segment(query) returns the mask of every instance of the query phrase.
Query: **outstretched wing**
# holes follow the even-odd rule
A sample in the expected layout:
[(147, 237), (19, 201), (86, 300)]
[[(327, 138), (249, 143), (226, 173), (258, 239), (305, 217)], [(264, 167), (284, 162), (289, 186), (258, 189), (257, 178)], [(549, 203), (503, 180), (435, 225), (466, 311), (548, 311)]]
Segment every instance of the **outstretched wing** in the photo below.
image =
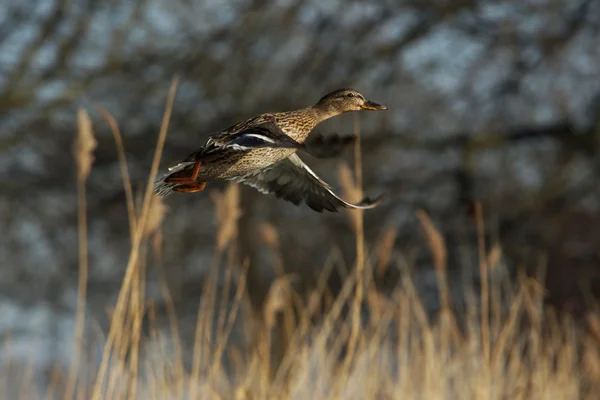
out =
[(330, 186), (315, 174), (297, 155), (294, 154), (287, 158), (262, 171), (234, 179), (255, 188), (263, 193), (271, 193), (298, 206), (303, 201), (312, 209), (319, 212), (326, 210), (336, 212), (339, 208), (368, 209), (375, 207), (381, 199), (382, 195), (374, 200), (364, 198), (359, 204), (352, 204), (342, 199), (333, 193)]
[(345, 135), (333, 134), (326, 136), (320, 133), (312, 133), (311, 135), (303, 145), (303, 150), (314, 157), (321, 158), (333, 158), (339, 156), (346, 147), (355, 142), (357, 136), (353, 135)]

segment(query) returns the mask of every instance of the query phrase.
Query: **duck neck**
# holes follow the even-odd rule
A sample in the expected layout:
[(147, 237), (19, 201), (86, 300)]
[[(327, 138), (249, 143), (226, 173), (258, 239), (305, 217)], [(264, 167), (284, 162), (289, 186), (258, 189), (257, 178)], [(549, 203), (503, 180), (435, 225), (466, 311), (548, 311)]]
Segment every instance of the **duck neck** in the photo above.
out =
[(291, 129), (287, 129), (284, 125), (283, 130), (294, 139), (302, 143), (307, 138), (315, 127), (322, 122), (341, 113), (336, 110), (320, 107), (317, 105), (294, 111), (284, 113), (287, 120), (295, 120), (295, 128)]
[(336, 116), (342, 113), (337, 107), (323, 103), (318, 103), (311, 107), (315, 115), (317, 121), (317, 124), (322, 122), (328, 119)]

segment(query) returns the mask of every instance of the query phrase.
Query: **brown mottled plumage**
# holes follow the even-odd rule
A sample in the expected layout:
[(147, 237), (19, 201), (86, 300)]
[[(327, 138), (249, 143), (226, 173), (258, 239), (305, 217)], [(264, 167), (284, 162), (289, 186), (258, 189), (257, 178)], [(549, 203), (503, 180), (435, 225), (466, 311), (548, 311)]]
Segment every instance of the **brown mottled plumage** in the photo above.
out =
[[(170, 173), (155, 184), (155, 192), (162, 197), (173, 191), (186, 192), (196, 192), (204, 189), (207, 181), (219, 179), (235, 180), (252, 186), (264, 193), (272, 193), (279, 197), (297, 204), (303, 201), (310, 207), (318, 211), (326, 210), (335, 211), (340, 207), (353, 208), (372, 208), (378, 203), (365, 198), (360, 204), (351, 204), (341, 199), (331, 191), (331, 187), (310, 170), (295, 153), (299, 148), (315, 155), (335, 152), (328, 151), (326, 147), (331, 145), (333, 141), (321, 140), (320, 144), (321, 148), (307, 146), (306, 140), (313, 129), (324, 120), (349, 111), (372, 110), (386, 110), (385, 106), (366, 100), (363, 95), (351, 89), (339, 89), (321, 98), (315, 105), (294, 111), (266, 113), (239, 123), (211, 136), (205, 145), (191, 154), (182, 162), (169, 169)], [(347, 140), (343, 138), (336, 142), (341, 143)]]

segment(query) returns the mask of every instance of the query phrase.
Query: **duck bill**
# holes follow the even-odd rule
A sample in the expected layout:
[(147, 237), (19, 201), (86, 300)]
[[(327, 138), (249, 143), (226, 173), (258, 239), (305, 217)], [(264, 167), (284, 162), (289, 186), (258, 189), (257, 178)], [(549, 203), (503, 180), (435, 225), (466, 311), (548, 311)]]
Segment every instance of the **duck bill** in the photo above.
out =
[(387, 110), (387, 108), (385, 105), (379, 104), (369, 100), (366, 100), (362, 106), (361, 107), (362, 110)]

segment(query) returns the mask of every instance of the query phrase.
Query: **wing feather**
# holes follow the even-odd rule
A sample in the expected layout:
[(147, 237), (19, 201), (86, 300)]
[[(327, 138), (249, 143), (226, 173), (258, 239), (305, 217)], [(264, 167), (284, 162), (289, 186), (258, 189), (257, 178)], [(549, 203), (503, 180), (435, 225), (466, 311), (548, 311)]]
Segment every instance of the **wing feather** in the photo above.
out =
[(380, 201), (382, 197), (380, 196), (374, 200), (367, 198), (356, 204), (345, 201), (333, 192), (330, 185), (317, 176), (297, 155), (292, 155), (268, 168), (258, 172), (234, 179), (239, 182), (255, 188), (263, 193), (271, 193), (278, 197), (298, 205), (303, 202), (312, 209), (319, 212), (325, 210), (335, 212), (341, 208), (360, 209), (367, 209), (374, 208)]
[(233, 130), (227, 130), (217, 135), (211, 136), (201, 154), (208, 154), (226, 149), (231, 149), (239, 151), (246, 151), (257, 148), (262, 148), (266, 147), (273, 148), (301, 148), (304, 146), (287, 135), (283, 131), (277, 124), (274, 118), (263, 117), (259, 120), (253, 119), (244, 123), (242, 127), (234, 126)]

